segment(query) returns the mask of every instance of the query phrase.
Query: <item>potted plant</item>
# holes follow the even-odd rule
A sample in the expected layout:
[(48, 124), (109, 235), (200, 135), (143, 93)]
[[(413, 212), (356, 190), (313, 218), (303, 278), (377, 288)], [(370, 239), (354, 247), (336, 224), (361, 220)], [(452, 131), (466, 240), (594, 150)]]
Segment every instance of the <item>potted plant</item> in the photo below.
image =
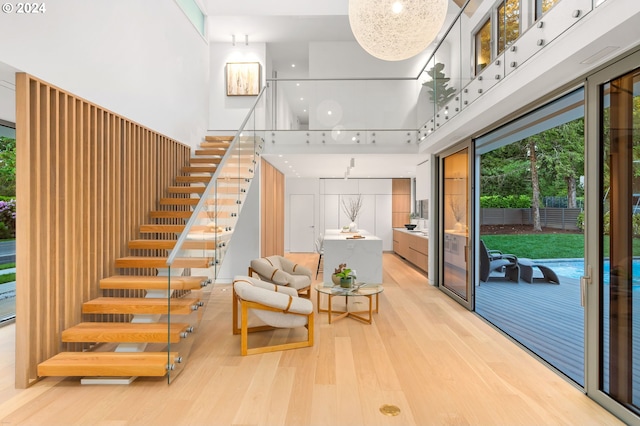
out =
[(334, 273), (332, 276), (332, 280), (337, 286), (338, 284), (342, 287), (347, 288), (351, 287), (352, 284), (355, 277), (352, 270), (348, 268), (346, 268), (346, 264), (340, 264), (338, 268), (336, 268)]

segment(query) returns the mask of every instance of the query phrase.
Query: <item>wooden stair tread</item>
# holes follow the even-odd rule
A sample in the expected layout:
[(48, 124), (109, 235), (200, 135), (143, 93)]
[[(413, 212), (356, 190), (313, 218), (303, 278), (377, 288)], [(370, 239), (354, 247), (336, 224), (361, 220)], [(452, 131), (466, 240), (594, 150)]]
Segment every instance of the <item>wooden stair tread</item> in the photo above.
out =
[[(196, 206), (200, 200), (199, 198), (161, 198), (160, 203), (162, 205), (183, 205)], [(217, 203), (221, 205), (229, 205), (236, 204), (234, 199), (218, 199)], [(215, 205), (216, 201), (215, 198), (207, 201), (207, 205)]]
[(155, 219), (178, 218), (189, 219), (194, 212), (190, 210), (186, 211), (179, 211), (167, 210), (165, 211), (161, 210), (150, 211), (150, 218)]
[[(150, 218), (155, 219), (173, 218), (177, 218), (188, 219), (194, 214), (192, 210), (186, 211), (173, 211), (169, 210), (165, 211), (161, 210), (158, 210), (150, 212)], [(230, 218), (230, 212), (224, 211), (220, 211), (215, 214), (215, 217), (220, 218)], [(205, 211), (201, 211), (198, 215), (199, 218), (206, 218), (210, 217), (211, 213)]]
[(209, 173), (213, 174), (217, 170), (217, 166), (213, 165), (211, 166), (185, 166), (181, 169), (183, 173)]
[(114, 297), (100, 297), (84, 303), (81, 311), (85, 314), (164, 314), (170, 313), (177, 315), (188, 315), (198, 308), (199, 299), (191, 297), (185, 298), (173, 298), (169, 301), (165, 298), (136, 298)]
[(156, 224), (144, 224), (146, 225), (141, 225), (139, 229), (140, 233), (181, 233), (184, 229), (186, 225), (178, 225)]
[(161, 377), (167, 374), (167, 364), (174, 364), (178, 356), (177, 352), (95, 352), (62, 352), (38, 365), (37, 372), (38, 376), (94, 376), (117, 377), (140, 376), (154, 376)]
[(189, 160), (190, 164), (218, 164), (222, 161), (220, 157), (191, 157)]
[(200, 143), (200, 148), (204, 149), (217, 148), (222, 148), (226, 150), (227, 149), (231, 146), (231, 142), (229, 141), (217, 141), (219, 142), (211, 141), (205, 141)]
[(205, 141), (214, 142), (230, 142), (233, 140), (234, 136), (225, 135), (219, 136), (208, 135), (206, 136), (205, 137)]
[(168, 190), (169, 193), (186, 194), (203, 194), (205, 191), (206, 187), (204, 186), (169, 186), (167, 190)]
[[(168, 268), (167, 261), (168, 257), (135, 256), (128, 256), (126, 257), (122, 257), (115, 260), (115, 268)], [(210, 268), (213, 258), (199, 257), (195, 257), (189, 258), (187, 257), (175, 258), (172, 268)]]
[[(177, 240), (174, 239), (168, 240), (137, 239), (135, 240), (130, 240), (128, 244), (129, 249), (135, 250), (136, 249), (161, 249), (172, 250), (175, 246)], [(192, 249), (211, 250), (215, 249), (215, 241), (209, 240), (186, 240), (181, 248), (186, 249)]]
[[(154, 289), (166, 290), (168, 285), (168, 277), (164, 276), (144, 276), (122, 275), (117, 275), (105, 278), (100, 280), (100, 289), (133, 289), (156, 290)], [(169, 282), (171, 289), (182, 290), (189, 290), (200, 289), (204, 282), (208, 281), (208, 277), (202, 276), (171, 276)]]
[[(140, 233), (180, 233), (184, 231), (186, 225), (160, 224), (144, 224), (140, 226)], [(195, 233), (206, 232), (210, 232), (214, 233), (215, 229), (211, 227), (203, 225), (195, 225), (191, 227), (191, 232), (197, 232)]]
[(181, 338), (180, 334), (186, 331), (189, 326), (187, 323), (124, 323), (102, 322), (85, 322), (66, 329), (61, 333), (62, 341), (65, 342), (136, 342), (159, 343), (178, 343)]
[(176, 178), (176, 182), (179, 183), (202, 183), (206, 184), (210, 181), (212, 176), (209, 174), (201, 176), (186, 175), (188, 176), (177, 176)]
[(194, 154), (197, 156), (223, 156), (227, 150), (228, 147), (201, 147), (201, 149), (199, 149), (195, 150)]

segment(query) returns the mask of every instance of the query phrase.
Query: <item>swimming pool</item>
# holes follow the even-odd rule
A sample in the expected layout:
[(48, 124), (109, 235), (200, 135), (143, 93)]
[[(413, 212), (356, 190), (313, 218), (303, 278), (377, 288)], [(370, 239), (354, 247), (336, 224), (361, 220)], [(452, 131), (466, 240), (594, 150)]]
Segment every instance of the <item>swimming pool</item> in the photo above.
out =
[[(584, 259), (538, 259), (536, 262), (547, 266), (553, 270), (558, 276), (562, 276), (570, 278), (579, 279), (584, 275)], [(633, 259), (632, 263), (633, 285), (640, 285), (640, 259)], [(605, 261), (603, 273), (605, 282), (608, 282), (610, 265), (609, 267), (609, 261)]]

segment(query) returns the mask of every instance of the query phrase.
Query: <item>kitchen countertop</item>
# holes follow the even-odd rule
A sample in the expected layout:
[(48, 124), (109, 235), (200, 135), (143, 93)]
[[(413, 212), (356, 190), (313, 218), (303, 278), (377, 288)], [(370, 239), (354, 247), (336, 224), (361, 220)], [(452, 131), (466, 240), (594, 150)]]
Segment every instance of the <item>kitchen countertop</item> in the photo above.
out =
[(423, 238), (428, 239), (428, 235), (424, 234), (428, 231), (416, 230), (410, 231), (407, 229), (403, 227), (404, 228), (393, 228), (394, 230), (412, 235)]

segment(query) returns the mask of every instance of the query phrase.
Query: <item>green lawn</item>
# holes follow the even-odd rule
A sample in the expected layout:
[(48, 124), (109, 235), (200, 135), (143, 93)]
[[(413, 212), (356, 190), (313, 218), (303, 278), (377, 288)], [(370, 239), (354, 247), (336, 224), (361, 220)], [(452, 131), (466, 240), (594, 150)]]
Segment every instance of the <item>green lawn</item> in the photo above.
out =
[[(584, 236), (581, 234), (561, 234), (520, 234), (498, 235), (481, 235), (481, 239), (486, 243), (488, 249), (499, 250), (504, 253), (514, 254), (519, 257), (538, 259), (571, 258), (584, 258)], [(640, 254), (640, 238), (634, 238), (633, 243), (633, 253), (636, 255)], [(604, 257), (608, 256), (609, 249), (608, 236), (605, 236), (604, 246), (605, 250)]]
[(14, 282), (16, 279), (16, 274), (14, 273), (11, 273), (7, 274), (1, 274), (0, 277), (0, 284), (3, 284), (9, 282)]
[(0, 264), (0, 270), (8, 269), (13, 268), (15, 268), (16, 264), (14, 263), (8, 263), (4, 264)]
[(504, 253), (514, 254), (518, 257), (538, 259), (555, 258), (584, 258), (584, 236), (581, 234), (511, 234), (509, 235), (481, 235), (481, 238), (485, 243), (488, 249), (499, 250)]
[[(16, 280), (16, 274), (14, 273), (9, 273), (7, 274), (0, 274), (0, 284), (3, 284), (8, 282), (12, 282)], [(15, 268), (15, 263), (8, 263), (6, 264), (0, 264), (0, 270)]]

